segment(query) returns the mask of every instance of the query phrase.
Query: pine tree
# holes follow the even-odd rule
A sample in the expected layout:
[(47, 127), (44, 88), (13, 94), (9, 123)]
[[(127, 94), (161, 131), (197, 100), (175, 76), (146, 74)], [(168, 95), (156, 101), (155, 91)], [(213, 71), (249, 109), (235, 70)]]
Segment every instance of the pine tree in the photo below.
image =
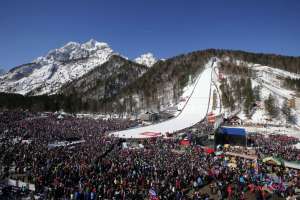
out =
[(254, 93), (252, 89), (252, 83), (250, 78), (248, 78), (245, 85), (244, 92), (245, 101), (244, 104), (244, 110), (247, 115), (249, 114), (251, 109), (252, 109), (253, 105), (254, 105), (255, 99)]
[(265, 103), (265, 107), (269, 115), (273, 118), (274, 118), (278, 117), (279, 113), (279, 110), (277, 106), (276, 105), (275, 98), (270, 94), (268, 98), (269, 99), (266, 99), (264, 103)]
[(221, 84), (220, 87), (222, 94), (222, 103), (225, 108), (229, 108), (231, 104), (231, 100), (229, 91), (228, 87), (229, 88), (227, 81), (227, 79), (224, 79)]
[(282, 112), (286, 117), (287, 122), (292, 123), (294, 124), (296, 119), (294, 115), (292, 115), (292, 113), (291, 109), (288, 105), (288, 100), (285, 100), (283, 103), (281, 110)]
[(256, 101), (261, 101), (261, 86), (258, 85), (253, 88), (253, 93)]
[(291, 110), (288, 105), (288, 101), (286, 99), (283, 103), (281, 110), (284, 115), (289, 116), (291, 114)]
[(235, 105), (235, 100), (231, 92), (229, 94), (229, 105), (232, 111), (233, 110), (234, 110), (236, 106)]

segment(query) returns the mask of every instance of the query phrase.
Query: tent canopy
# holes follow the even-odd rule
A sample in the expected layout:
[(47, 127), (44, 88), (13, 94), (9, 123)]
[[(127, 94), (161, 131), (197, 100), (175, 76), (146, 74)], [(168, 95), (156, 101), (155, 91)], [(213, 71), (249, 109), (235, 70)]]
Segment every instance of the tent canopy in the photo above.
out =
[(215, 150), (211, 148), (205, 147), (204, 150), (206, 153), (211, 154), (215, 152)]
[(189, 146), (190, 144), (189, 140), (185, 139), (181, 140), (180, 140), (179, 144), (180, 142), (180, 145), (185, 146)]
[(222, 126), (224, 127), (220, 127), (219, 132), (220, 134), (224, 134), (238, 136), (246, 136), (246, 132), (244, 128), (234, 127), (226, 127)]

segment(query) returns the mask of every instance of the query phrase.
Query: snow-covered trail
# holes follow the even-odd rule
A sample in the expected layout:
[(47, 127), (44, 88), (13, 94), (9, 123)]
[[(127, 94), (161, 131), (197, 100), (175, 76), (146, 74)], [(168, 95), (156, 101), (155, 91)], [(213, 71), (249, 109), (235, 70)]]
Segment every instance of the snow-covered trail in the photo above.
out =
[(191, 126), (204, 119), (206, 115), (208, 110), (210, 93), (211, 81), (212, 72), (213, 68), (216, 64), (215, 60), (211, 59), (206, 65), (204, 70), (199, 76), (196, 81), (194, 89), (191, 96), (188, 101), (181, 113), (176, 117), (169, 120), (148, 126), (135, 128), (111, 133), (113, 135), (117, 137), (126, 138), (146, 138), (150, 137), (157, 136), (161, 133), (172, 132), (187, 128)]

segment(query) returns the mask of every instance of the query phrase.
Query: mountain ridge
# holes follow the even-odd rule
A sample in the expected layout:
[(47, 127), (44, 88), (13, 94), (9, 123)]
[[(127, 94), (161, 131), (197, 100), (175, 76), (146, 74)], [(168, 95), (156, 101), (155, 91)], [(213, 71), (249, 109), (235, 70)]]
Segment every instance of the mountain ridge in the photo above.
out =
[[(77, 79), (83, 76), (90, 71), (99, 66), (107, 62), (112, 56), (117, 55), (125, 59), (129, 59), (112, 50), (107, 43), (101, 42), (92, 39), (84, 43), (70, 42), (59, 48), (51, 50), (44, 56), (39, 57), (32, 62), (14, 67), (5, 74), (0, 77), (0, 92), (16, 93), (33, 95), (54, 94), (58, 92), (64, 85)], [(215, 56), (220, 58), (225, 57), (229, 59), (235, 59), (269, 66), (296, 73), (300, 73), (300, 57), (284, 56), (273, 54), (264, 54), (247, 52), (234, 50), (214, 49), (208, 49), (206, 50), (196, 51), (179, 55), (163, 60), (159, 60), (154, 57), (152, 53), (143, 54), (132, 61), (148, 67), (147, 73), (152, 73), (153, 69), (161, 71), (158, 66), (170, 68), (180, 74), (186, 74), (193, 75), (190, 71), (190, 67), (198, 64), (193, 62), (199, 60), (199, 57), (205, 57), (205, 59)], [(165, 74), (158, 74), (152, 79), (160, 79)], [(175, 78), (176, 81), (187, 82), (184, 80)], [(188, 79), (185, 75), (184, 79)], [(181, 59), (182, 58), (189, 58), (187, 59)]]
[[(12, 69), (7, 73), (0, 77), (0, 91), (5, 92), (11, 92), (23, 94), (31, 93), (36, 95), (41, 94), (49, 94), (54, 93), (65, 83), (81, 76), (95, 67), (104, 63), (113, 55), (118, 55), (118, 53), (114, 52), (107, 44), (98, 42), (92, 39), (85, 43), (81, 44), (74, 42), (70, 42), (58, 49), (51, 50), (44, 56), (39, 57), (31, 62), (31, 63), (20, 65)], [(39, 92), (34, 93), (35, 89), (39, 89)]]
[[(51, 110), (64, 109), (69, 112), (85, 111), (90, 112), (128, 114), (135, 115), (139, 113), (148, 111), (153, 112), (159, 112), (175, 105), (182, 101), (185, 88), (194, 82), (196, 77), (203, 71), (203, 67), (212, 57), (216, 57), (221, 61), (219, 71), (220, 76), (227, 71), (228, 80), (226, 84), (220, 81), (219, 91), (224, 91), (225, 96), (222, 99), (224, 107), (231, 109), (239, 106), (234, 104), (239, 103), (245, 106), (245, 114), (250, 115), (253, 111), (251, 105), (253, 105), (253, 95), (250, 91), (249, 77), (255, 84), (260, 84), (252, 73), (253, 70), (259, 71), (264, 74), (273, 71), (270, 75), (276, 77), (284, 72), (283, 82), (291, 87), (299, 89), (299, 79), (293, 80), (287, 79), (284, 77), (299, 77), (300, 62), (300, 58), (296, 57), (289, 57), (266, 54), (259, 54), (240, 51), (236, 51), (215, 49), (202, 50), (179, 55), (165, 60), (159, 60), (150, 68), (143, 65), (140, 65), (119, 55), (113, 55), (109, 60), (102, 64), (96, 66), (89, 72), (80, 77), (76, 77), (71, 81), (67, 82), (60, 87), (57, 92), (50, 95), (23, 97), (24, 101), (28, 102), (26, 109), (39, 109), (43, 110), (51, 108)], [(13, 103), (13, 101), (8, 93), (4, 99), (8, 107), (25, 107), (22, 103)], [(250, 94), (247, 102), (240, 101), (239, 99), (233, 98), (231, 92), (235, 92), (239, 96), (243, 98), (239, 93), (245, 96), (243, 90)], [(265, 85), (271, 88), (268, 84), (273, 82), (269, 80), (269, 83), (263, 83), (263, 89), (266, 90)], [(242, 85), (244, 89), (232, 88), (231, 85), (237, 86)], [(241, 76), (237, 81), (236, 75)], [(247, 69), (253, 68), (250, 73)], [(81, 61), (74, 61), (75, 64)], [(129, 72), (134, 72), (132, 76)], [(29, 95), (35, 95), (39, 92), (35, 93)]]

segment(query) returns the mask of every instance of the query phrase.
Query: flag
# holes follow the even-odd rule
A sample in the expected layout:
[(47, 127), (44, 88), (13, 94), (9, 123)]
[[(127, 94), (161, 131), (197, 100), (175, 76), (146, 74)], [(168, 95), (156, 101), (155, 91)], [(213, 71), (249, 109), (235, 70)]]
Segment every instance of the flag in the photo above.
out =
[(152, 189), (150, 189), (149, 192), (150, 196), (154, 196), (153, 197), (157, 196), (156, 192)]
[(158, 196), (157, 198), (157, 193), (152, 189), (149, 190), (150, 200), (159, 200)]

